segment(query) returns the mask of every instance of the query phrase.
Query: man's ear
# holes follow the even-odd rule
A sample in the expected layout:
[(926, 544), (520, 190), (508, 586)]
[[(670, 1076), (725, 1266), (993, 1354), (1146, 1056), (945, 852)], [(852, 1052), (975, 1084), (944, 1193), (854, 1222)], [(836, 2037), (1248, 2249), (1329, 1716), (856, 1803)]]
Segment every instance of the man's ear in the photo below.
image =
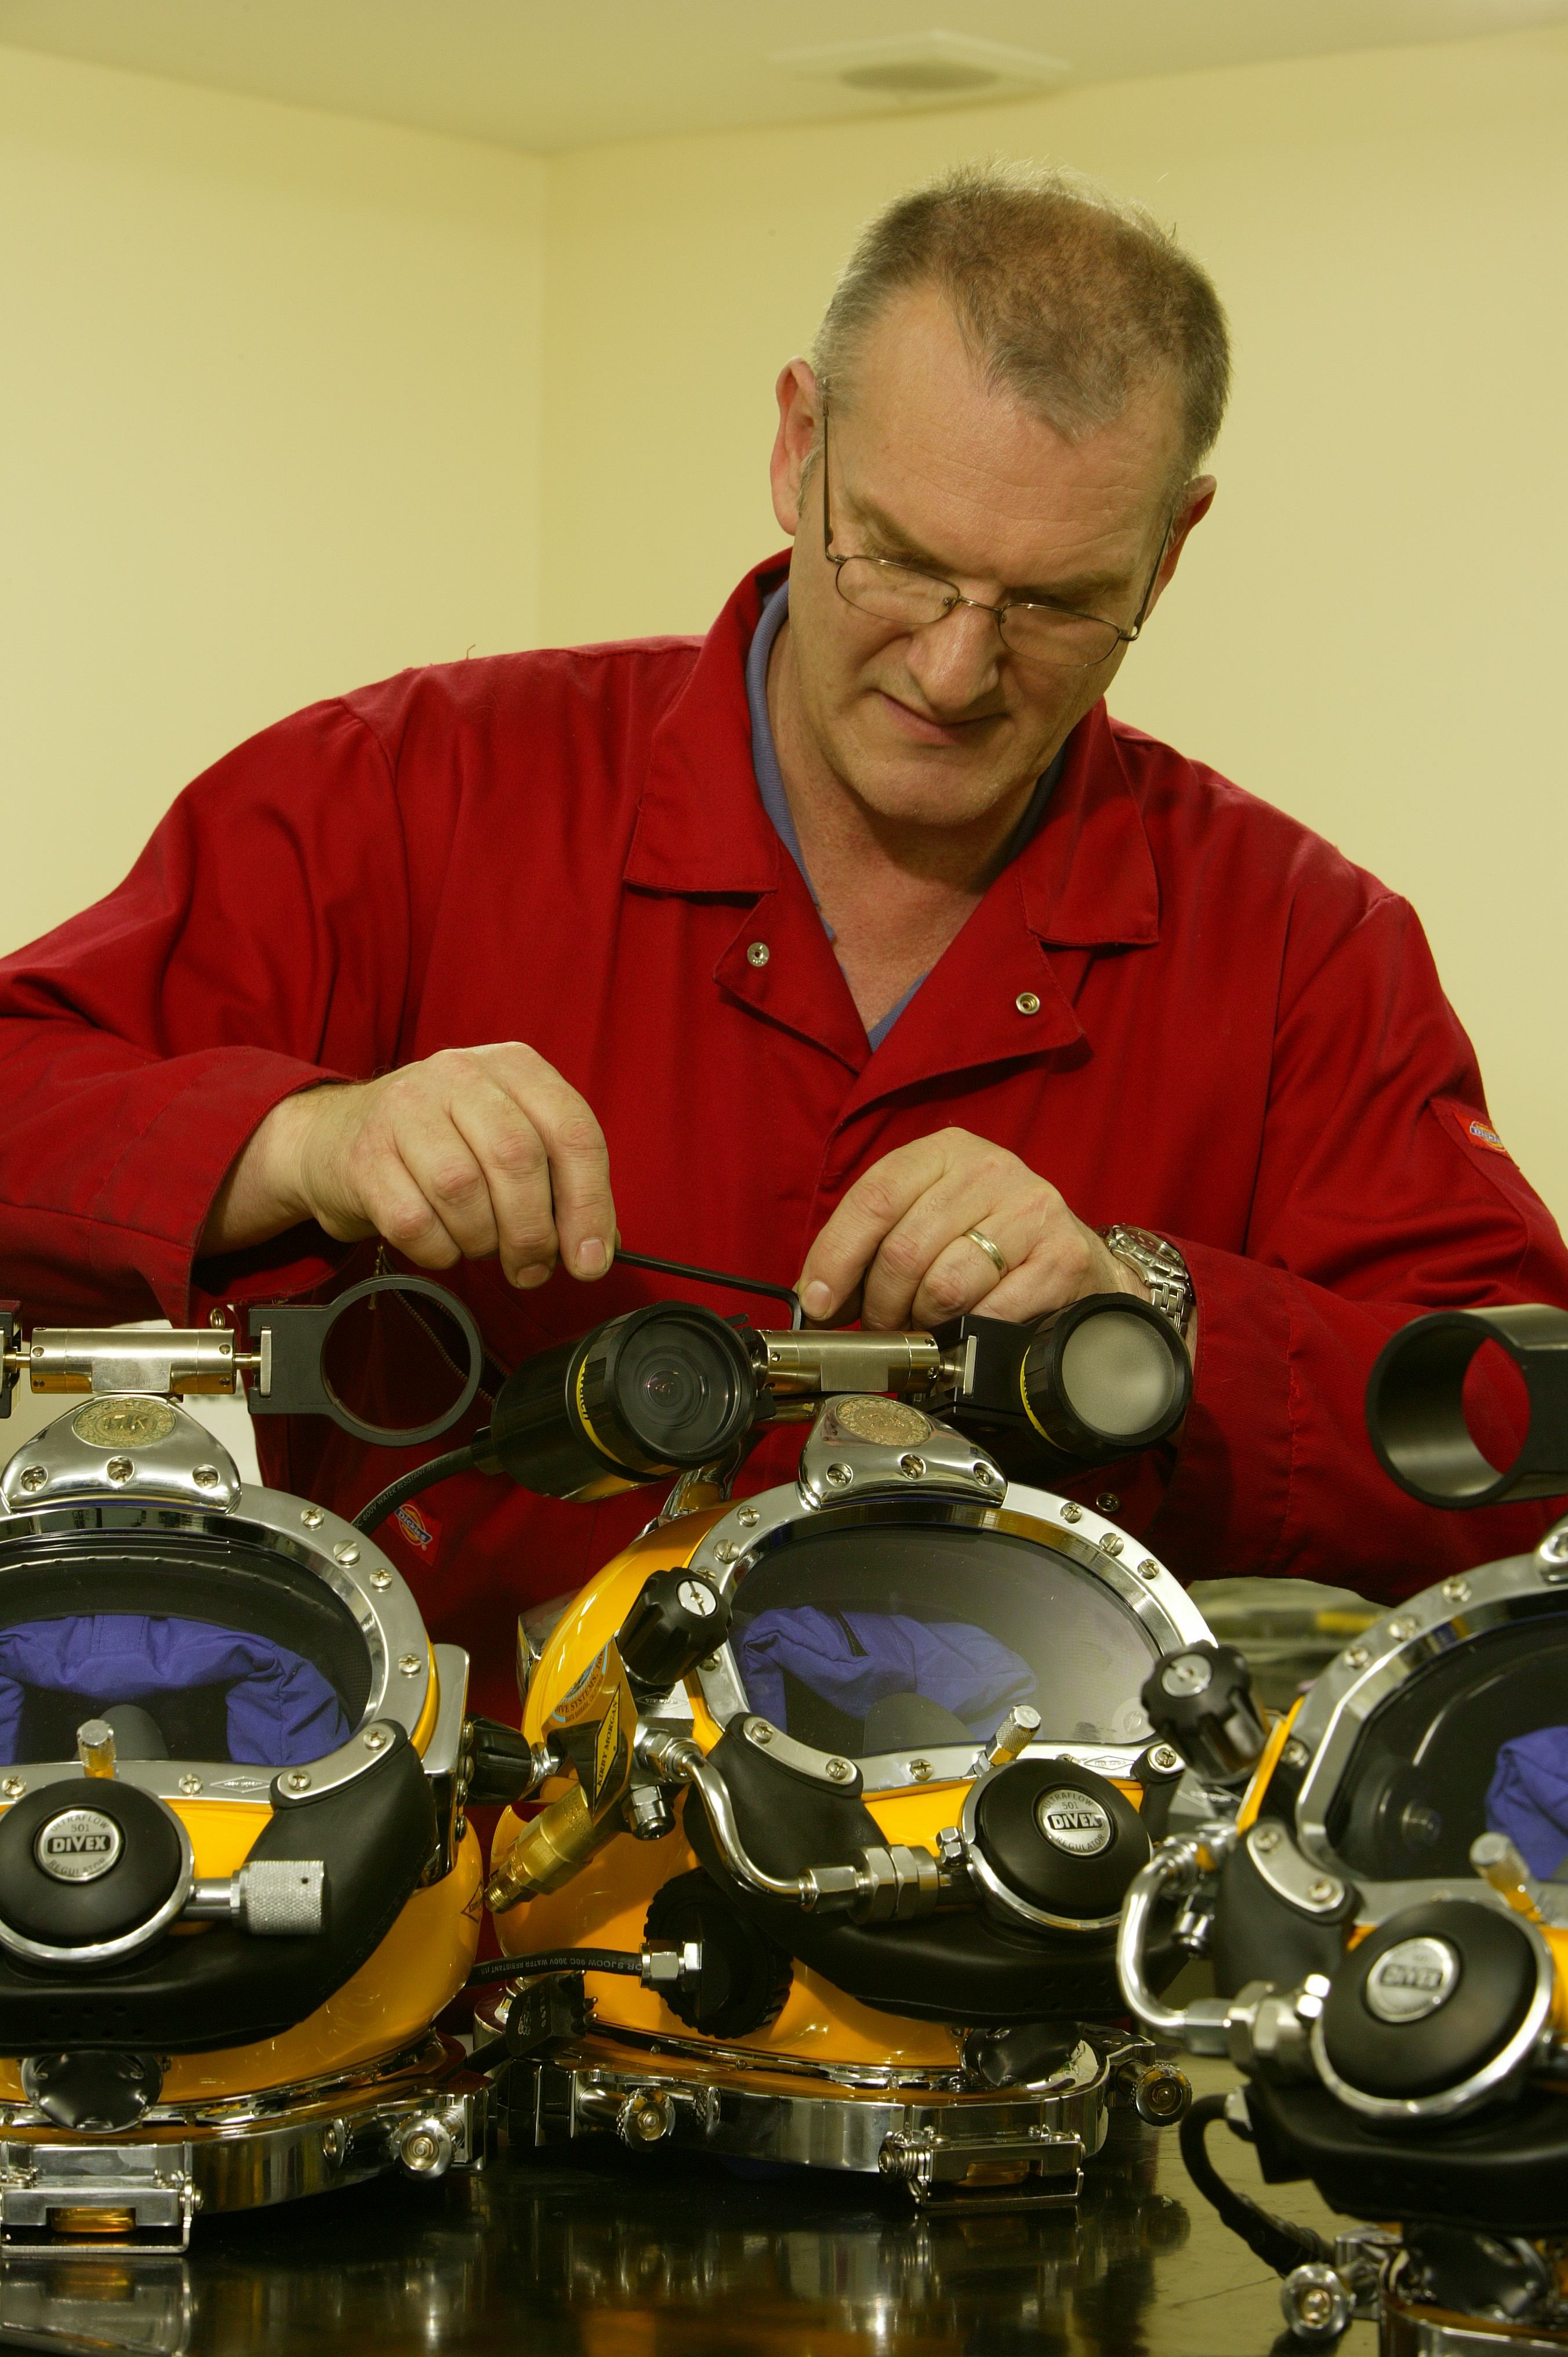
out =
[(1168, 544), (1146, 611), (1151, 613), (1176, 570), (1189, 534), (1208, 512), (1218, 490), (1217, 479), (1210, 475), (1195, 478), (1184, 490), (1173, 522)]
[(792, 538), (799, 528), (802, 480), (808, 459), (819, 436), (822, 410), (816, 380), (808, 361), (798, 356), (783, 368), (775, 385), (779, 421), (769, 467), (774, 511), (782, 530)]

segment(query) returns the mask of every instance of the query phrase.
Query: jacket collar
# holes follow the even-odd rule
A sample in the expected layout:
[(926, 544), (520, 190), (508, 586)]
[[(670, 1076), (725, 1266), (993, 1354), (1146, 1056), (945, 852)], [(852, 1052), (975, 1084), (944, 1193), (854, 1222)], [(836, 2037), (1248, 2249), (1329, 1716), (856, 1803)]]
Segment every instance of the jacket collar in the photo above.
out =
[[(647, 776), (623, 873), (627, 884), (659, 892), (742, 897), (777, 891), (787, 855), (761, 802), (753, 773), (745, 662), (765, 597), (788, 561), (787, 554), (771, 559), (742, 580), (702, 643), (684, 684), (652, 732)], [(1082, 948), (1150, 945), (1159, 938), (1159, 891), (1154, 859), (1118, 737), (1101, 702), (1079, 724), (1069, 741), (1066, 764), (1039, 831), (986, 895), (1018, 896), (1025, 926), (1041, 943)]]

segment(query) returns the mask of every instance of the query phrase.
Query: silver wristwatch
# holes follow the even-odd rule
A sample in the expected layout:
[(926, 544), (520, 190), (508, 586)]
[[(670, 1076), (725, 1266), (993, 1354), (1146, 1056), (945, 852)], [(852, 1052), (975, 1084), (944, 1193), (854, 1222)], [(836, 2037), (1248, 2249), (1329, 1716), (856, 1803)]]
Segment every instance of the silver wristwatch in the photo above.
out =
[(1137, 1271), (1148, 1288), (1153, 1306), (1169, 1319), (1178, 1333), (1184, 1335), (1196, 1299), (1190, 1275), (1181, 1254), (1169, 1242), (1142, 1228), (1114, 1223), (1097, 1230), (1109, 1250)]

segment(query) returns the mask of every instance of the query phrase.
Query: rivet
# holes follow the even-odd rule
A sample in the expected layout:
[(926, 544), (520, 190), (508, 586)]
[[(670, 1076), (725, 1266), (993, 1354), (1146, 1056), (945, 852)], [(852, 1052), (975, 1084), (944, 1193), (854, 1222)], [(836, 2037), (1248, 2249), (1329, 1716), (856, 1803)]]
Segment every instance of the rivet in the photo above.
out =
[(824, 1772), (831, 1780), (841, 1782), (849, 1780), (853, 1774), (853, 1770), (847, 1762), (838, 1757), (826, 1760)]
[(224, 1340), (219, 1344), (219, 1353), (222, 1356), (231, 1355), (232, 1346), (231, 1341)]
[(105, 1472), (108, 1479), (117, 1483), (126, 1482), (133, 1477), (134, 1469), (133, 1461), (127, 1458), (118, 1457), (108, 1459), (105, 1468)]
[(773, 1730), (770, 1725), (759, 1719), (751, 1719), (747, 1724), (746, 1731), (749, 1739), (758, 1746), (765, 1748), (770, 1744), (773, 1738)]
[(976, 1461), (972, 1468), (973, 1478), (983, 1486), (993, 1486), (998, 1477), (991, 1467), (983, 1462)]
[(366, 1730), (362, 1738), (365, 1748), (374, 1752), (385, 1748), (389, 1739), (384, 1728), (373, 1727)]
[(1402, 1617), (1390, 1621), (1387, 1631), (1389, 1637), (1396, 1641), (1402, 1641), (1415, 1633), (1416, 1623), (1412, 1619)]
[(1253, 1846), (1259, 1853), (1269, 1855), (1280, 1846), (1281, 1835), (1276, 1829), (1265, 1827), (1254, 1835)]
[(25, 1469), (19, 1478), (20, 1487), (28, 1491), (36, 1491), (47, 1484), (48, 1475), (44, 1467), (31, 1466)]
[(289, 1772), (284, 1780), (285, 1789), (291, 1792), (299, 1792), (308, 1790), (312, 1781), (309, 1773), (302, 1770), (295, 1770)]
[(1112, 1557), (1119, 1557), (1123, 1551), (1124, 1541), (1121, 1534), (1112, 1533), (1101, 1541), (1102, 1551)]
[(359, 1545), (351, 1542), (340, 1542), (334, 1546), (333, 1555), (336, 1561), (346, 1567), (359, 1563), (360, 1552)]
[(191, 1772), (187, 1772), (178, 1779), (178, 1789), (185, 1795), (193, 1796), (200, 1792), (202, 1788), (201, 1778)]
[(424, 1665), (420, 1657), (413, 1653), (406, 1653), (400, 1657), (397, 1665), (401, 1674), (409, 1678), (417, 1675)]
[(720, 1541), (712, 1550), (714, 1560), (724, 1564), (735, 1562), (741, 1551), (736, 1543), (728, 1541)]
[(308, 1505), (302, 1509), (300, 1519), (306, 1527), (313, 1529), (319, 1527), (325, 1518), (322, 1510), (313, 1505)]
[(1343, 1657), (1348, 1667), (1358, 1670), (1367, 1666), (1371, 1658), (1369, 1649), (1364, 1645), (1358, 1644), (1348, 1649)]
[(899, 1460), (900, 1469), (909, 1479), (919, 1479), (927, 1472), (926, 1460), (918, 1454), (910, 1453), (903, 1456)]
[(1017, 1011), (1024, 1016), (1032, 1016), (1039, 1011), (1041, 1002), (1037, 995), (1030, 991), (1025, 991), (1017, 995), (1015, 1002)]
[(1116, 1513), (1120, 1509), (1122, 1501), (1116, 1493), (1108, 1491), (1100, 1494), (1096, 1501), (1097, 1510), (1103, 1514), (1110, 1515)]
[(738, 1513), (737, 1520), (742, 1527), (750, 1528), (757, 1526), (760, 1520), (759, 1511), (754, 1509), (745, 1509)]
[(1174, 1773), (1185, 1764), (1180, 1754), (1171, 1745), (1160, 1744), (1153, 1748), (1148, 1756), (1149, 1764), (1155, 1771), (1163, 1773)]
[(910, 1776), (916, 1781), (922, 1781), (929, 1780), (932, 1772), (931, 1762), (924, 1759), (918, 1759), (910, 1761), (909, 1766)]
[(1293, 1738), (1288, 1739), (1283, 1747), (1281, 1756), (1282, 1763), (1289, 1768), (1299, 1769), (1307, 1765), (1310, 1755), (1306, 1746), (1296, 1738)]
[(194, 1469), (192, 1479), (196, 1484), (204, 1488), (211, 1488), (217, 1486), (220, 1480), (220, 1469), (212, 1466), (203, 1465)]
[(14, 1775), (9, 1775), (0, 1781), (0, 1792), (6, 1799), (14, 1800), (24, 1795), (27, 1790), (26, 1779)]
[(1442, 1592), (1445, 1599), (1452, 1604), (1462, 1605), (1470, 1600), (1471, 1589), (1468, 1581), (1461, 1577), (1455, 1577), (1444, 1581)]
[(1147, 1580), (1154, 1580), (1159, 1577), (1161, 1567), (1156, 1560), (1151, 1557), (1146, 1557), (1141, 1561), (1137, 1566), (1138, 1574)]
[(1061, 1511), (1063, 1521), (1070, 1524), (1075, 1524), (1082, 1519), (1082, 1509), (1071, 1501), (1068, 1501), (1063, 1504)]
[(1336, 1881), (1326, 1878), (1318, 1878), (1308, 1887), (1308, 1898), (1316, 1903), (1322, 1905), (1332, 1903), (1339, 1896), (1340, 1887)]
[(746, 952), (747, 963), (755, 968), (764, 967), (769, 963), (770, 952), (768, 945), (763, 942), (757, 941), (749, 944)]
[(392, 1574), (384, 1569), (374, 1572), (371, 1577), (371, 1586), (379, 1591), (383, 1591), (392, 1585)]
[(838, 1488), (849, 1486), (854, 1480), (853, 1469), (847, 1465), (836, 1462), (826, 1467), (825, 1479), (830, 1485)]

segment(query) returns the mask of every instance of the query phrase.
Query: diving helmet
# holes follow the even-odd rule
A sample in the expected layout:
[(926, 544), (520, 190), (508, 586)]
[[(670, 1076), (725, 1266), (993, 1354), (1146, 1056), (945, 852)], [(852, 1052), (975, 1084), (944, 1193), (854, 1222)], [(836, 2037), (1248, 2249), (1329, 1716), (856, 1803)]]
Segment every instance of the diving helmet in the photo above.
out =
[[(1122, 1899), (1180, 1806), (1184, 1761), (1151, 1726), (1138, 1696), (1161, 1655), (1208, 1639), (1202, 1617), (1159, 1560), (1103, 1514), (1024, 1477), (1110, 1462), (1170, 1430), (1186, 1408), (1191, 1376), (1182, 1341), (1157, 1313), (1118, 1294), (1025, 1329), (972, 1318), (937, 1333), (752, 1332), (684, 1305), (660, 1304), (519, 1371), (499, 1398), (487, 1448), (521, 1479), (582, 1495), (611, 1468), (682, 1464), (646, 1419), (706, 1409), (664, 1512), (548, 1620), (519, 1629), (527, 1787), (499, 1824), (486, 1893), (504, 1953), (478, 2014), (505, 2045), (511, 2140), (544, 2146), (609, 2130), (633, 2147), (693, 2147), (737, 2159), (882, 2173), (926, 2201), (1008, 2204), (1073, 2198), (1121, 2101), (1154, 2122), (1177, 2118), (1190, 2090), (1123, 2021), (1112, 1963)], [(796, 1480), (737, 1501), (727, 1493), (745, 1435), (790, 1418), (805, 1426)], [(1168, 1925), (1151, 1971), (1162, 1983), (1185, 1958)]]
[[(1285, 2321), (1303, 2346), (1333, 2343), (1356, 2315), (1380, 2318), (1385, 2357), (1560, 2352), (1568, 2337), (1568, 1521), (1528, 1554), (1449, 1577), (1386, 1612), (1355, 1638), (1265, 1738), (1239, 1655), (1208, 1645), (1173, 1652), (1144, 1688), (1151, 1722), (1199, 1771), (1218, 1803), (1247, 1784), (1240, 1809), (1160, 1845), (1128, 1892), (1118, 1953), (1122, 1990), (1150, 2035), (1240, 2065), (1245, 2090), (1203, 2100), (1182, 2126), (1183, 2150), (1195, 2181), (1254, 2251), (1282, 2274)], [(1425, 1504), (1447, 1508), (1568, 1492), (1568, 1314), (1545, 1306), (1423, 1317), (1394, 1336), (1372, 1371), (1366, 1411), (1374, 1448), (1393, 1480)], [(1203, 2140), (1219, 2116), (1254, 2144), (1266, 2182), (1310, 2179), (1334, 2210), (1382, 2222), (1327, 2241), (1269, 2214), (1225, 2184)], [(1487, 1344), (1513, 1360), (1530, 1404), (1529, 1433), (1514, 1465), (1499, 1471), (1477, 1449), (1464, 1416), (1464, 1378)], [(1161, 2003), (1145, 1973), (1150, 1933), (1175, 1902), (1212, 1959), (1218, 1996), (1176, 2009)]]
[(24, 1344), (15, 1303), (0, 1305), (0, 1415), (24, 1365), (34, 1391), (81, 1394), (0, 1472), (0, 2256), (70, 2247), (183, 2248), (194, 2212), (247, 2208), (353, 2182), (390, 2167), (433, 2178), (483, 2158), (486, 2088), (433, 2022), (465, 1982), (478, 1944), (481, 1861), (459, 1792), (468, 1657), (456, 1646), (432, 1647), (410, 1589), (369, 1536), (312, 1502), (242, 1481), (231, 1453), (182, 1404), (185, 1394), (234, 1392), (245, 1369), (263, 1408), (298, 1394), (307, 1329), (255, 1317), (251, 1351), (234, 1330), (36, 1329)]

